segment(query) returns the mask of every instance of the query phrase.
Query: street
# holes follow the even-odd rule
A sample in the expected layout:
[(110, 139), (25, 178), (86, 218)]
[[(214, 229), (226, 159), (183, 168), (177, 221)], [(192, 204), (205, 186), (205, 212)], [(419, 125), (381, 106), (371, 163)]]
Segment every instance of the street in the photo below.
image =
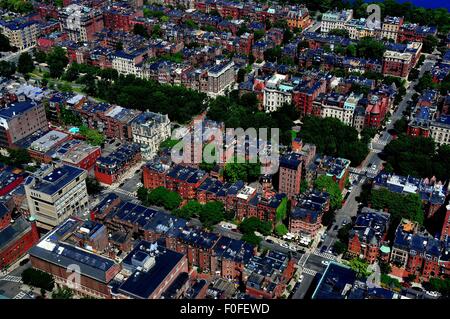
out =
[[(332, 249), (337, 237), (338, 230), (342, 225), (343, 221), (351, 222), (351, 218), (357, 215), (358, 205), (356, 198), (360, 194), (362, 186), (366, 180), (365, 175), (369, 178), (374, 178), (378, 172), (382, 163), (381, 159), (378, 155), (392, 139), (392, 135), (387, 132), (394, 128), (394, 123), (402, 117), (403, 113), (406, 109), (409, 101), (416, 92), (413, 88), (418, 82), (418, 79), (427, 71), (431, 70), (435, 62), (434, 60), (425, 59), (420, 69), (419, 76), (417, 80), (411, 82), (404, 97), (391, 117), (391, 121), (382, 132), (379, 138), (372, 142), (369, 154), (367, 156), (358, 168), (352, 168), (351, 172), (362, 176), (354, 186), (350, 194), (342, 208), (336, 211), (335, 219), (322, 245)], [(368, 165), (376, 165), (377, 168), (374, 172)], [(338, 229), (333, 230), (337, 224)]]

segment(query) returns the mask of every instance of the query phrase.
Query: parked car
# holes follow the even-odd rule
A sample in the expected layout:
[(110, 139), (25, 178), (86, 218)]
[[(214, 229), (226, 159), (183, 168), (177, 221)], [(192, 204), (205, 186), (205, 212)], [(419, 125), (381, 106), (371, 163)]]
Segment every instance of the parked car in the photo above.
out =
[(298, 283), (301, 283), (304, 277), (303, 273), (301, 276), (300, 274), (300, 277), (298, 281)]
[(439, 292), (435, 291), (426, 291), (426, 294), (433, 297), (437, 298), (441, 296), (441, 294)]

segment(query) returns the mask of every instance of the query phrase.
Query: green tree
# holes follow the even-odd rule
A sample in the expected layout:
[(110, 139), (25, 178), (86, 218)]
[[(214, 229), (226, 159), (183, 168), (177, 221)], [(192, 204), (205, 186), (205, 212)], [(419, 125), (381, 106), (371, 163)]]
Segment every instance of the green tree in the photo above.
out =
[(24, 270), (21, 275), (23, 283), (27, 285), (30, 285), (35, 287), (44, 289), (48, 291), (52, 291), (54, 286), (54, 280), (53, 276), (47, 273), (37, 269), (31, 268), (27, 268), (29, 269)]
[(59, 78), (64, 72), (64, 70), (67, 65), (69, 61), (67, 57), (65, 49), (57, 46), (52, 49), (52, 50), (47, 56), (47, 63), (49, 67), (50, 72), (50, 76), (54, 78)]
[(398, 224), (403, 217), (417, 222), (423, 225), (424, 218), (424, 214), (421, 200), (418, 194), (414, 194), (410, 193), (405, 195), (400, 193), (395, 193), (383, 188), (378, 189), (372, 189), (370, 198), (371, 206), (375, 209), (388, 209), (391, 219), (391, 225)]
[(180, 208), (175, 210), (173, 213), (178, 217), (186, 219), (190, 219), (194, 216), (199, 216), (203, 208), (201, 204), (197, 201), (196, 200), (192, 200), (187, 203), (187, 204)]
[(241, 239), (242, 240), (246, 242), (255, 246), (258, 246), (262, 240), (262, 238), (258, 236), (253, 233), (246, 233), (248, 234), (244, 234)]
[(133, 28), (133, 32), (134, 34), (142, 36), (146, 38), (149, 38), (149, 35), (146, 28), (141, 24), (135, 24)]
[(288, 231), (287, 227), (283, 224), (278, 224), (275, 228), (275, 232), (278, 236), (282, 236), (288, 233)]
[(4, 52), (11, 51), (12, 48), (11, 48), (9, 40), (4, 34), (0, 33), (0, 52)]
[(368, 265), (367, 261), (364, 260), (359, 258), (353, 258), (353, 259), (349, 261), (349, 265), (352, 270), (355, 271), (358, 278), (364, 278), (370, 275), (370, 271), (368, 271)]
[(137, 189), (137, 197), (144, 205), (148, 205), (149, 204), (148, 200), (148, 196), (149, 194), (147, 188), (146, 188), (142, 186)]
[(30, 54), (26, 52), (22, 53), (21, 53), (18, 60), (17, 70), (24, 75), (25, 75), (33, 71), (34, 70), (34, 66), (32, 58)]
[(63, 288), (59, 288), (55, 291), (52, 294), (52, 299), (72, 299), (74, 294), (72, 289), (65, 287)]
[(4, 61), (0, 61), (0, 76), (3, 77), (10, 78), (16, 71), (16, 65), (12, 62)]
[(105, 136), (99, 132), (97, 130), (88, 128), (86, 125), (82, 125), (79, 129), (80, 129), (79, 133), (85, 137), (87, 142), (92, 145), (98, 146), (103, 144), (104, 142)]
[(344, 124), (339, 119), (327, 117), (322, 119), (318, 117), (308, 116), (303, 119), (303, 124), (302, 129), (299, 134), (301, 139), (306, 143), (311, 143), (316, 145), (318, 153), (336, 157), (341, 157), (350, 160), (354, 167), (356, 166), (364, 160), (369, 151), (367, 144), (366, 144), (358, 139), (358, 132), (354, 128)]
[(95, 195), (100, 193), (103, 189), (103, 188), (100, 184), (95, 178), (91, 177), (87, 177), (86, 182), (87, 191), (89, 195)]
[(200, 211), (200, 220), (202, 223), (204, 227), (209, 228), (223, 220), (224, 220), (224, 206), (222, 202), (216, 201), (213, 201), (205, 203)]
[(388, 274), (392, 271), (392, 267), (390, 266), (389, 262), (379, 261), (378, 265), (379, 265), (381, 273), (384, 274)]
[(349, 33), (348, 30), (342, 29), (333, 29), (329, 31), (328, 34), (331, 35), (339, 36), (348, 38), (349, 37)]
[(339, 240), (337, 240), (333, 245), (333, 249), (335, 253), (339, 255), (345, 253), (347, 250), (347, 245), (342, 242)]
[(386, 51), (385, 45), (381, 41), (374, 39), (370, 37), (365, 37), (361, 39), (360, 40), (356, 45), (356, 50), (357, 56), (367, 58), (376, 58), (381, 60), (385, 51)]
[(287, 197), (284, 197), (281, 201), (279, 206), (277, 207), (276, 212), (276, 221), (279, 222), (283, 221), (287, 216), (287, 204), (288, 202)]
[(251, 163), (247, 162), (243, 163), (238, 163), (237, 159), (232, 159), (231, 161), (225, 164), (224, 172), (224, 176), (227, 181), (234, 182), (238, 180), (242, 180), (246, 182), (250, 182), (254, 181), (258, 179), (261, 173), (261, 163)]
[(341, 190), (339, 189), (339, 185), (335, 182), (331, 176), (324, 175), (320, 175), (315, 181), (315, 188), (316, 188), (321, 191), (324, 190), (330, 195), (330, 206), (332, 210), (338, 209), (343, 206), (342, 205), (342, 199), (343, 201)]

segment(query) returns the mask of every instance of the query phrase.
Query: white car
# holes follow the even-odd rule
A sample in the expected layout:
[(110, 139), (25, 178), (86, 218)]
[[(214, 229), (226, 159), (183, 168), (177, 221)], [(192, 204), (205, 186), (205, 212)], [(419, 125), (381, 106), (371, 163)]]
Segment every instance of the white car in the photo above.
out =
[(373, 166), (372, 164), (372, 170), (376, 170), (377, 168), (378, 167), (374, 164)]
[(300, 277), (298, 281), (298, 283), (301, 283), (304, 277), (303, 273), (301, 276), (300, 274)]
[(289, 249), (289, 245), (285, 243), (280, 243), (280, 246), (285, 248)]
[(323, 261), (321, 263), (326, 266), (328, 266), (330, 262), (325, 260), (321, 260)]
[(441, 294), (439, 292), (435, 291), (426, 291), (426, 295), (427, 293), (429, 296), (436, 297), (434, 298), (440, 297)]

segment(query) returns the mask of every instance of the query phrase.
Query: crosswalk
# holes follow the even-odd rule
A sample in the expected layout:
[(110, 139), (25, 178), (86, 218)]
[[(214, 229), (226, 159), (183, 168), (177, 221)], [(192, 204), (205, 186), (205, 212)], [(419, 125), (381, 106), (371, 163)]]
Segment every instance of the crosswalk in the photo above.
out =
[(20, 283), (21, 281), (21, 277), (9, 275), (5, 276), (1, 278), (0, 279), (0, 280), (13, 282)]
[(15, 299), (22, 299), (26, 296), (28, 295), (24, 292), (22, 291), (20, 291), (17, 295), (12, 298)]
[(325, 253), (323, 253), (318, 250), (317, 249), (314, 253), (314, 254), (323, 258), (325, 258), (331, 260), (335, 260), (336, 258), (333, 254), (324, 252)]
[(307, 268), (303, 268), (303, 271), (302, 272), (309, 275), (314, 276), (317, 274), (317, 271), (315, 271), (311, 269)]

